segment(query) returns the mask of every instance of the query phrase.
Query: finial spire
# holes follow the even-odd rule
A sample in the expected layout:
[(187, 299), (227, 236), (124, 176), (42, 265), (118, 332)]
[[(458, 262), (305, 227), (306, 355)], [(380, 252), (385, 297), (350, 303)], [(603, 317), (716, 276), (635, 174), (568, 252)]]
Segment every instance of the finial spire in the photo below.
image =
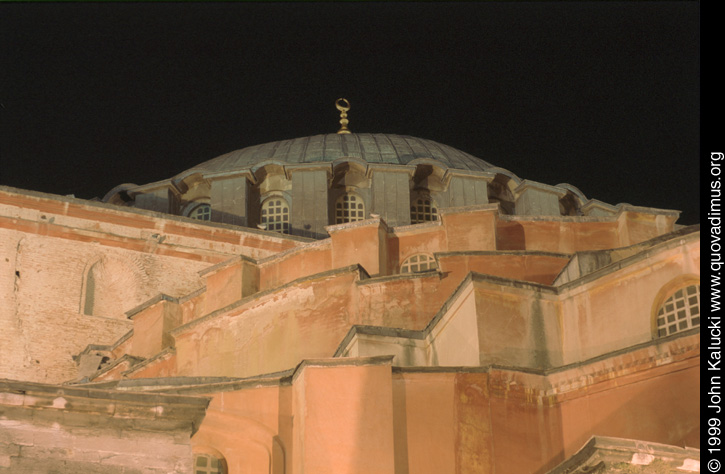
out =
[(351, 133), (347, 127), (349, 121), (347, 118), (347, 112), (350, 108), (350, 104), (348, 100), (343, 98), (339, 98), (335, 103), (337, 109), (341, 112), (340, 117), (341, 117), (340, 121), (341, 127), (337, 134), (349, 134)]

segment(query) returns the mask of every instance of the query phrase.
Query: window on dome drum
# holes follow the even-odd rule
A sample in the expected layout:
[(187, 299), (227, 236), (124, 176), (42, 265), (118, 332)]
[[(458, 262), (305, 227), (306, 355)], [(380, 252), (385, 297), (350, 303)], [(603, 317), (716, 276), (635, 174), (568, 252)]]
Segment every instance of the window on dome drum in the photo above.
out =
[(194, 459), (194, 474), (226, 474), (226, 470), (223, 461), (212, 455), (206, 454), (195, 454)]
[(417, 273), (436, 269), (437, 265), (435, 260), (432, 256), (425, 254), (416, 254), (405, 260), (401, 266), (400, 271), (401, 274), (408, 273)]
[(664, 302), (657, 312), (657, 336), (662, 337), (666, 336), (700, 326), (700, 285), (691, 285), (678, 290)]
[(420, 196), (415, 198), (411, 204), (411, 224), (416, 224), (425, 222), (438, 221), (438, 211), (435, 202), (428, 196)]
[(208, 204), (201, 204), (197, 206), (189, 213), (189, 217), (193, 219), (205, 221), (211, 221), (211, 206)]
[(289, 219), (289, 207), (286, 200), (280, 197), (276, 197), (265, 200), (261, 209), (261, 224), (266, 225), (266, 230), (269, 230), (285, 234), (289, 234), (290, 230)]
[(335, 223), (338, 224), (353, 222), (364, 220), (365, 214), (365, 207), (361, 198), (353, 193), (348, 193), (339, 197), (336, 202), (335, 211)]

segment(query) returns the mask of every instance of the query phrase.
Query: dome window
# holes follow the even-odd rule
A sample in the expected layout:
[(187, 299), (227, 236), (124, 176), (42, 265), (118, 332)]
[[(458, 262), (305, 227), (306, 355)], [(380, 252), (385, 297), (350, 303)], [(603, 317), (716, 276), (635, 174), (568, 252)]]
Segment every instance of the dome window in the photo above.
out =
[(211, 206), (208, 204), (200, 204), (194, 208), (189, 212), (188, 217), (198, 220), (207, 221), (211, 221)]
[(268, 198), (262, 205), (261, 210), (261, 223), (268, 230), (286, 234), (290, 234), (289, 215), (289, 206), (286, 200), (280, 197)]
[(335, 209), (335, 223), (338, 224), (360, 221), (364, 220), (365, 212), (365, 207), (361, 198), (355, 194), (351, 193), (347, 193), (337, 198)]
[(433, 256), (426, 254), (417, 254), (410, 257), (404, 261), (400, 268), (400, 274), (423, 272), (437, 269), (437, 265)]
[(657, 337), (664, 337), (700, 326), (700, 285), (692, 285), (679, 289), (666, 300), (659, 309), (656, 316)]
[(415, 224), (434, 221), (438, 221), (438, 213), (437, 206), (430, 196), (419, 196), (412, 201), (411, 210), (411, 224)]

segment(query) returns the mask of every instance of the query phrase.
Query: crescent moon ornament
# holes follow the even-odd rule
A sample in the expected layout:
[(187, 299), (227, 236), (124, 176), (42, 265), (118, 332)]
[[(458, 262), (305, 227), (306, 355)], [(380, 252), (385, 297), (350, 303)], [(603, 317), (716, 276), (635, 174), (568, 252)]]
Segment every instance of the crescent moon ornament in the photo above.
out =
[(336, 108), (340, 111), (340, 122), (341, 126), (340, 130), (338, 130), (337, 134), (349, 134), (351, 133), (347, 127), (349, 121), (347, 118), (347, 111), (350, 110), (350, 104), (348, 100), (343, 98), (338, 98), (335, 103)]
[(342, 112), (347, 112), (350, 108), (350, 104), (348, 100), (343, 98), (340, 98), (336, 100), (335, 104), (337, 109)]

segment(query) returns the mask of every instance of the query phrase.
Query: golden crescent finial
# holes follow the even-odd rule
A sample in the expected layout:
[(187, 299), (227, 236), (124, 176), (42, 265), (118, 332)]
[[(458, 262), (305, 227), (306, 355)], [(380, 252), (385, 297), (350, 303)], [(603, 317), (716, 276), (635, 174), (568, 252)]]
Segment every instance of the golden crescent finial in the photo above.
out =
[(341, 126), (340, 130), (338, 130), (337, 134), (349, 134), (351, 133), (347, 127), (349, 121), (347, 118), (347, 111), (350, 110), (350, 104), (348, 100), (343, 98), (338, 98), (335, 103), (336, 108), (341, 112), (340, 117), (341, 117), (340, 122)]

